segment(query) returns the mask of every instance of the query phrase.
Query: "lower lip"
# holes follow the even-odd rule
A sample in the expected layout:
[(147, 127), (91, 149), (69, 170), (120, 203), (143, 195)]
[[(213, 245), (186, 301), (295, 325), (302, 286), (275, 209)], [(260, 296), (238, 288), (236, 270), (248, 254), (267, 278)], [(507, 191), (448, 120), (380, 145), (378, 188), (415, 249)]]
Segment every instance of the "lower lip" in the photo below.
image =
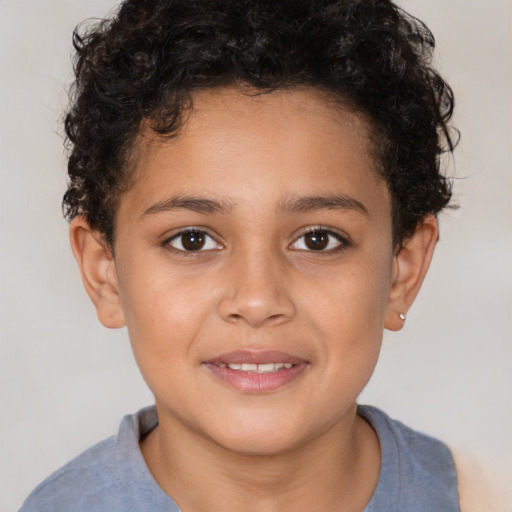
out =
[(232, 370), (227, 367), (221, 367), (217, 365), (208, 363), (203, 364), (215, 375), (223, 381), (233, 387), (241, 391), (255, 394), (272, 392), (279, 389), (297, 379), (307, 367), (307, 363), (301, 363), (295, 364), (289, 369), (283, 368), (274, 372), (268, 373), (259, 373), (246, 371)]

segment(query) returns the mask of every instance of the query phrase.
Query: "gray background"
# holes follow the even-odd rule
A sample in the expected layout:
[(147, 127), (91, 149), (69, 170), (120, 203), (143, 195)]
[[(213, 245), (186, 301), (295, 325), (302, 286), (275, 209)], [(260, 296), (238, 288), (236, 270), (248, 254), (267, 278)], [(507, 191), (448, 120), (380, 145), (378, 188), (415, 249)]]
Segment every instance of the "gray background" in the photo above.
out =
[[(133, 361), (125, 331), (108, 331), (100, 325), (82, 287), (67, 241), (67, 226), (60, 213), (60, 200), (65, 185), (65, 164), (60, 117), (67, 100), (66, 88), (70, 81), (70, 34), (76, 23), (87, 17), (104, 15), (115, 2), (107, 0), (0, 0), (0, 412), (0, 511), (13, 510), (42, 478), (96, 441), (115, 433), (121, 417), (152, 401)], [(454, 163), (456, 176), (455, 195), (462, 208), (441, 215), (442, 237), (428, 278), (402, 333), (387, 333), (378, 369), (360, 401), (377, 405), (412, 426), (444, 439), (457, 451), (472, 455), (488, 470), (512, 477), (512, 300), (512, 182), (511, 164), (512, 116), (512, 2), (508, 0), (403, 0), (400, 4), (427, 22), (438, 40), (437, 62), (456, 91), (457, 107), (455, 121), (463, 135)]]

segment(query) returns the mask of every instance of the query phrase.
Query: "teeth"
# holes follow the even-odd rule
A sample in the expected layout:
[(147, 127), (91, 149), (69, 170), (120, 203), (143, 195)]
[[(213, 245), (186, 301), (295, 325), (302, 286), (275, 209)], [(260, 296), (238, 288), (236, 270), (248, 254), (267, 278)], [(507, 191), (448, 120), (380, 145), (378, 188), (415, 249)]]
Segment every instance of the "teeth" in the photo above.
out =
[(260, 372), (271, 372), (276, 370), (275, 365), (275, 363), (269, 363), (267, 364), (261, 364), (257, 365), (257, 371)]
[(240, 371), (244, 371), (258, 373), (269, 373), (277, 371), (283, 368), (289, 369), (294, 365), (291, 363), (267, 363), (261, 364), (245, 363), (239, 364), (241, 363), (221, 363), (217, 366), (223, 367), (227, 367), (226, 366), (232, 370)]

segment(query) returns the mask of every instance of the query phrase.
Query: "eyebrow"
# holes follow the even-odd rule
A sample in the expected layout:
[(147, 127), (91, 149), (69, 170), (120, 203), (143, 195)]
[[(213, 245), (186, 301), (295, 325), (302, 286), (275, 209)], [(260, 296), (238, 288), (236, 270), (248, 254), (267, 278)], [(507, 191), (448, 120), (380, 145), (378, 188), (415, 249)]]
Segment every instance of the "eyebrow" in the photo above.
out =
[[(355, 199), (343, 194), (333, 194), (329, 195), (322, 195), (302, 196), (292, 197), (282, 202), (279, 209), (287, 213), (306, 213), (311, 211), (326, 210), (335, 210), (358, 211), (368, 216), (369, 214), (367, 209), (362, 203)], [(228, 214), (234, 209), (234, 203), (228, 200), (220, 201), (200, 197), (179, 195), (157, 202), (143, 212), (141, 219), (147, 215), (172, 211), (179, 209), (187, 209), (202, 214), (211, 214), (215, 213)]]
[(217, 213), (228, 214), (233, 208), (233, 204), (229, 201), (218, 201), (206, 198), (190, 196), (176, 196), (157, 202), (144, 211), (141, 218), (151, 214), (172, 211), (178, 209), (187, 209), (202, 214), (210, 214)]
[(349, 196), (342, 194), (330, 194), (328, 195), (300, 196), (291, 198), (282, 203), (281, 209), (286, 212), (292, 212), (303, 213), (320, 210), (334, 210), (357, 211), (367, 216), (369, 215), (368, 209), (359, 201)]

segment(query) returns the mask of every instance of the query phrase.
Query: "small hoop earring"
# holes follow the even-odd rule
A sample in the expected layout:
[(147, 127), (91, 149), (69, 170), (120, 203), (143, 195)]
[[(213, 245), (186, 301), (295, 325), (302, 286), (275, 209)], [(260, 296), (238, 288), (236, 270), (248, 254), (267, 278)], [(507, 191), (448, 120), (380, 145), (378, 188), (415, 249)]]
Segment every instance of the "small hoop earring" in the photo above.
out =
[(402, 313), (400, 313), (399, 316), (402, 321), (405, 321), (406, 319), (406, 315)]

